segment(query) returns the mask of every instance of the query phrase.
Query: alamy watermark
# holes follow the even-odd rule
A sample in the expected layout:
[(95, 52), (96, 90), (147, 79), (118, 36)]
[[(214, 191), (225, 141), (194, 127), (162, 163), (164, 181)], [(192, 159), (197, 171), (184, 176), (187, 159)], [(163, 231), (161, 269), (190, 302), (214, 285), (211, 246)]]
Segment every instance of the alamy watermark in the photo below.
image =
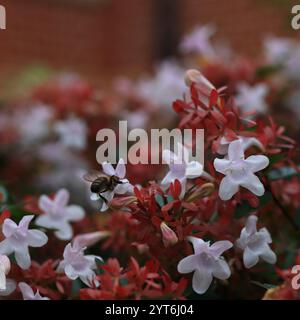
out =
[(194, 160), (204, 164), (204, 129), (182, 129), (184, 130), (177, 129), (169, 130), (165, 128), (161, 129), (151, 129), (149, 133), (145, 130), (140, 128), (133, 129), (128, 132), (127, 121), (119, 121), (119, 126), (118, 135), (114, 130), (106, 128), (99, 130), (96, 137), (97, 141), (102, 143), (98, 148), (96, 154), (97, 163), (101, 164), (106, 161), (114, 164), (118, 163), (117, 158), (122, 158), (125, 163), (138, 164), (159, 164), (163, 163), (162, 154), (162, 150), (172, 150), (177, 156), (177, 160), (173, 162), (179, 164), (184, 162), (184, 153), (179, 145), (184, 145), (189, 154), (189, 160)]
[(292, 278), (291, 283), (293, 289), (295, 290), (299, 290), (300, 288), (300, 265), (297, 265), (293, 266), (293, 267), (291, 271), (292, 274), (294, 274), (296, 275)]
[(2, 5), (0, 5), (0, 28), (1, 30), (5, 30), (6, 28), (6, 10), (4, 6)]
[(292, 8), (291, 13), (294, 15), (291, 21), (291, 25), (294, 30), (299, 30), (300, 28), (300, 4), (298, 5), (294, 5)]

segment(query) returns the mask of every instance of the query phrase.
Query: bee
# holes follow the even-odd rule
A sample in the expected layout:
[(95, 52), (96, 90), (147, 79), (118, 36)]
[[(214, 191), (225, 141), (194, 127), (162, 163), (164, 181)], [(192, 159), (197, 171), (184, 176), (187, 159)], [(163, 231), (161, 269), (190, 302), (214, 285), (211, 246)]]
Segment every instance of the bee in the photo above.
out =
[(96, 171), (91, 171), (83, 176), (84, 180), (88, 181), (86, 182), (91, 182), (90, 190), (92, 193), (96, 193), (100, 198), (100, 199), (106, 203), (107, 203), (107, 199), (100, 193), (103, 193), (109, 191), (114, 191), (117, 185), (122, 184), (124, 183), (118, 177), (114, 175), (110, 176), (100, 172)]

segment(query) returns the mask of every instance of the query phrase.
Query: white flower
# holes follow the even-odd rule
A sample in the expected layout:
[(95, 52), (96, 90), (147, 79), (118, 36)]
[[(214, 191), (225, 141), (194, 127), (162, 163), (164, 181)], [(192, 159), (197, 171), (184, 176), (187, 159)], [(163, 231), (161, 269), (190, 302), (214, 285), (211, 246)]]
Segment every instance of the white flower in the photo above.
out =
[(0, 291), (2, 290), (6, 290), (6, 276), (9, 272), (11, 268), (11, 266), (9, 258), (5, 255), (0, 255)]
[(234, 194), (238, 192), (240, 186), (249, 190), (257, 196), (262, 196), (265, 190), (263, 185), (254, 173), (264, 169), (268, 166), (269, 160), (266, 156), (260, 155), (254, 155), (245, 159), (242, 144), (240, 140), (236, 140), (231, 142), (228, 149), (228, 159), (214, 159), (214, 166), (217, 171), (225, 175), (220, 184), (219, 193), (220, 198), (225, 201), (231, 199)]
[(58, 134), (60, 138), (61, 143), (65, 146), (80, 150), (82, 150), (86, 148), (87, 142), (87, 127), (85, 123), (85, 122), (78, 118), (72, 117), (68, 119), (63, 121), (57, 121), (54, 125), (54, 129)]
[(4, 255), (0, 255), (0, 296), (7, 296), (11, 294), (16, 288), (16, 283), (15, 281), (11, 279), (7, 279), (6, 277), (10, 271), (11, 267), (11, 265), (10, 261), (8, 257)]
[(261, 113), (265, 112), (266, 111), (268, 106), (267, 105), (265, 100), (269, 90), (266, 84), (259, 84), (252, 86), (252, 87), (245, 83), (241, 83), (237, 85), (237, 94), (235, 98), (237, 106), (241, 108), (241, 110), (245, 113), (249, 112), (254, 111)]
[(236, 242), (236, 245), (240, 248), (244, 250), (243, 257), (244, 264), (246, 268), (250, 268), (257, 264), (260, 258), (265, 261), (271, 264), (276, 264), (276, 255), (271, 249), (269, 245), (272, 241), (271, 237), (267, 229), (263, 228), (257, 231), (257, 217), (253, 215), (248, 218), (245, 227), (242, 229), (240, 237)]
[(176, 98), (181, 98), (183, 93), (185, 89), (184, 81), (182, 80), (185, 72), (183, 68), (182, 68), (173, 61), (165, 61), (158, 66), (156, 70), (156, 74), (151, 78), (145, 78), (140, 80), (137, 84), (135, 89), (137, 92), (139, 97), (147, 101), (151, 101), (155, 106), (164, 106), (169, 107)]
[(59, 239), (63, 240), (67, 240), (71, 239), (73, 235), (73, 231), (70, 222), (75, 221), (79, 221), (84, 217), (85, 213), (82, 207), (75, 205), (71, 205), (67, 206), (69, 199), (69, 192), (65, 189), (60, 189), (56, 194), (52, 201), (47, 195), (42, 195), (39, 199), (39, 208), (45, 213), (37, 217), (36, 221), (36, 225), (47, 228), (52, 229), (56, 229), (55, 234)]
[[(114, 176), (118, 177), (121, 183), (117, 185), (114, 189), (115, 190), (111, 190), (101, 193), (101, 196), (105, 198), (107, 202), (103, 201), (102, 200), (100, 211), (102, 212), (107, 210), (109, 202), (112, 200), (115, 194), (123, 194), (132, 192), (133, 188), (133, 187), (129, 182), (127, 179), (124, 179), (126, 174), (126, 167), (123, 159), (120, 159), (117, 165), (116, 169), (114, 169), (112, 165), (110, 163), (104, 162), (102, 166), (104, 173), (108, 175), (109, 176)], [(91, 200), (95, 201), (100, 199), (101, 201), (101, 197), (98, 194), (94, 193), (91, 196)]]
[(2, 227), (2, 231), (5, 237), (5, 238), (0, 244), (0, 254), (9, 255), (14, 252), (16, 261), (19, 266), (23, 269), (27, 269), (31, 266), (31, 261), (29, 251), (29, 246), (34, 247), (42, 247), (47, 243), (48, 239), (46, 235), (42, 231), (36, 230), (28, 230), (29, 224), (34, 217), (34, 215), (27, 215), (22, 218), (18, 225), (13, 221), (9, 218), (5, 219)]
[(299, 76), (300, 68), (300, 46), (298, 43), (291, 51), (290, 57), (287, 59), (286, 59), (284, 68), (283, 73), (285, 76), (286, 77), (290, 80), (296, 81), (298, 83), (300, 79), (300, 74)]
[(286, 60), (290, 55), (294, 47), (294, 43), (292, 39), (285, 38), (281, 38), (269, 37), (265, 40), (264, 45), (264, 49), (267, 62), (276, 64), (280, 63), (284, 63)]
[(212, 45), (210, 40), (211, 36), (215, 33), (215, 27), (211, 25), (206, 25), (202, 26), (198, 26), (189, 34), (184, 37), (182, 43), (180, 44), (180, 48), (183, 53), (196, 53), (204, 55), (210, 57), (210, 58), (215, 55), (215, 52)]
[(180, 143), (178, 143), (178, 155), (169, 150), (163, 150), (163, 161), (169, 165), (169, 171), (166, 175), (161, 182), (162, 187), (166, 188), (170, 186), (170, 184), (176, 180), (176, 179), (180, 181), (182, 187), (181, 198), (185, 193), (187, 179), (193, 179), (201, 176), (203, 172), (203, 166), (199, 162), (195, 161), (189, 161), (189, 153), (187, 148)]
[(25, 144), (34, 142), (43, 138), (47, 136), (50, 132), (49, 128), (50, 122), (53, 116), (53, 110), (49, 107), (45, 105), (37, 105), (29, 109), (23, 110), (18, 110), (18, 114), (17, 112), (14, 119), (15, 123), (15, 126), (19, 132), (21, 140)]
[(91, 255), (84, 255), (85, 246), (95, 243), (95, 241), (99, 240), (99, 236), (95, 233), (89, 236), (87, 235), (75, 238), (72, 245), (70, 242), (64, 249), (63, 258), (58, 267), (57, 271), (60, 272), (64, 271), (68, 278), (72, 280), (79, 278), (88, 286), (97, 286), (100, 284), (96, 279), (96, 275), (94, 271), (97, 267), (95, 260), (98, 259), (102, 261), (102, 257)]
[(178, 272), (183, 273), (187, 273), (194, 272), (192, 283), (193, 288), (198, 294), (202, 294), (206, 292), (210, 285), (214, 277), (219, 279), (224, 280), (229, 278), (231, 274), (230, 268), (225, 260), (222, 256), (223, 252), (231, 248), (234, 245), (229, 241), (220, 241), (216, 242), (210, 246), (210, 242), (205, 242), (201, 239), (194, 237), (188, 237), (188, 239), (193, 245), (194, 250), (194, 254), (187, 257), (181, 260), (177, 266)]
[(42, 297), (39, 292), (38, 289), (35, 295), (31, 287), (27, 284), (23, 282), (22, 282), (18, 284), (19, 287), (23, 297), (23, 300), (51, 300), (47, 297)]
[(0, 289), (0, 297), (4, 296), (8, 296), (15, 291), (16, 287), (16, 282), (14, 280), (10, 279), (6, 279), (6, 288), (4, 289)]
[[(262, 150), (263, 152), (264, 148), (261, 142), (257, 139), (253, 137), (250, 137), (238, 136), (238, 139), (241, 141), (243, 150), (245, 151), (250, 147), (255, 146), (261, 150)], [(220, 140), (220, 144), (219, 144), (217, 152), (221, 155), (227, 155), (230, 142), (224, 137), (223, 136)]]

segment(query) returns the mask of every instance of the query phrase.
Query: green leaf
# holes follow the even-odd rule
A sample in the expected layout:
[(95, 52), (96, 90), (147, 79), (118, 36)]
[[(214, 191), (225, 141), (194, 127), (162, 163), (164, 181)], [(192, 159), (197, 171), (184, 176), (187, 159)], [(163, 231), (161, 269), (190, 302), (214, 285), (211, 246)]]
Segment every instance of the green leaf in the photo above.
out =
[(168, 195), (167, 198), (167, 203), (170, 203), (174, 201), (174, 198), (170, 195)]
[(296, 170), (294, 168), (290, 167), (283, 167), (278, 169), (272, 170), (268, 173), (268, 177), (270, 180), (274, 180), (288, 178), (290, 177), (298, 174)]
[(279, 65), (264, 65), (266, 66), (259, 67), (256, 71), (256, 75), (261, 78), (265, 78), (270, 76), (279, 71), (282, 67)]
[(269, 156), (270, 166), (274, 165), (276, 163), (281, 160), (284, 156), (283, 154), (273, 154), (275, 155), (271, 155)]
[(295, 222), (299, 228), (300, 226), (300, 207), (296, 210), (295, 218)]
[(155, 197), (155, 199), (157, 203), (160, 207), (163, 207), (165, 204), (163, 197), (159, 194), (156, 194)]
[(1, 185), (0, 186), (0, 203), (5, 203), (7, 201), (8, 197), (8, 193), (5, 187)]
[(248, 215), (249, 215), (250, 212), (254, 210), (253, 208), (249, 206), (247, 202), (243, 201), (242, 204), (237, 206), (235, 213), (235, 215), (234, 215), (236, 219), (239, 219)]
[(252, 283), (267, 290), (272, 289), (277, 287), (276, 285), (265, 283), (261, 283), (257, 281), (251, 281), (251, 283)]

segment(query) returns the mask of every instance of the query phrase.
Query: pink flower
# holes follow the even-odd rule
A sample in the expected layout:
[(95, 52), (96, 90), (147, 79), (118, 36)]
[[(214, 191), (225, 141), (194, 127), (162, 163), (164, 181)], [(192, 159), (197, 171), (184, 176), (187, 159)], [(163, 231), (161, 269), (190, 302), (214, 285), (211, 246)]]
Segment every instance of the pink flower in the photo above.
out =
[(231, 248), (234, 245), (229, 241), (220, 241), (216, 242), (210, 246), (210, 242), (205, 242), (201, 239), (194, 237), (188, 237), (188, 240), (192, 243), (194, 250), (194, 254), (187, 257), (181, 260), (177, 266), (178, 272), (183, 273), (187, 273), (194, 272), (192, 283), (193, 288), (196, 293), (201, 294), (205, 293), (208, 289), (214, 277), (223, 280), (230, 278), (231, 273), (230, 269), (227, 263), (221, 255), (225, 251)]
[(18, 285), (19, 287), (23, 297), (23, 300), (51, 300), (47, 297), (42, 297), (39, 292), (38, 289), (35, 295), (31, 287), (27, 284), (23, 282), (22, 282)]
[(73, 231), (70, 222), (77, 221), (81, 220), (85, 214), (84, 209), (77, 205), (71, 205), (67, 206), (69, 199), (69, 192), (65, 189), (60, 189), (56, 194), (53, 200), (46, 195), (42, 195), (39, 200), (39, 206), (41, 210), (45, 213), (37, 217), (36, 221), (36, 225), (47, 228), (52, 229), (56, 229), (55, 234), (59, 239), (63, 240), (67, 240), (71, 239), (73, 235)]
[(265, 261), (271, 264), (275, 264), (277, 259), (275, 253), (271, 249), (269, 245), (272, 241), (271, 237), (267, 229), (263, 228), (258, 231), (256, 226), (257, 222), (257, 216), (252, 215), (248, 217), (245, 227), (242, 229), (240, 237), (236, 242), (238, 247), (244, 250), (243, 257), (244, 264), (246, 268), (250, 268), (257, 264), (260, 258)]
[(261, 155), (254, 155), (245, 159), (242, 144), (240, 140), (236, 140), (231, 142), (228, 149), (228, 159), (214, 159), (214, 166), (217, 171), (225, 175), (220, 184), (219, 193), (220, 198), (225, 201), (231, 199), (234, 194), (238, 192), (240, 186), (246, 188), (256, 195), (261, 197), (264, 193), (264, 187), (258, 178), (254, 173), (267, 167), (269, 163), (269, 159), (265, 156)]
[(4, 222), (2, 227), (2, 231), (5, 237), (5, 238), (0, 244), (0, 254), (9, 255), (14, 252), (16, 261), (19, 266), (23, 269), (27, 269), (31, 266), (31, 261), (29, 251), (29, 246), (34, 247), (41, 247), (45, 245), (48, 241), (48, 237), (42, 231), (36, 230), (28, 230), (29, 224), (34, 217), (34, 215), (29, 215), (22, 218), (18, 226), (15, 222), (8, 218)]

